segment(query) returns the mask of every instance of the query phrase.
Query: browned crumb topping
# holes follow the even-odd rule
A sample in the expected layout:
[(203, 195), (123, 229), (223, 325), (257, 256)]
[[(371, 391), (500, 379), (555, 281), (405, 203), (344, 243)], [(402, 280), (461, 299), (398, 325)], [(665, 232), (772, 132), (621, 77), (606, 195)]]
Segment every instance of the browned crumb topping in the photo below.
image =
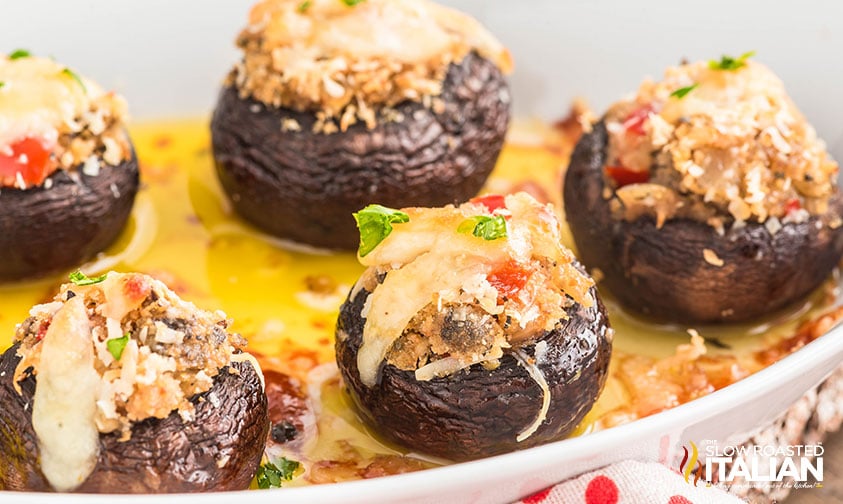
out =
[[(314, 127), (317, 132), (330, 133), (342, 131), (361, 120), (372, 129), (380, 121), (401, 121), (393, 106), (408, 100), (434, 105), (450, 64), (459, 62), (473, 49), (506, 71), (512, 68), (509, 53), (475, 20), (463, 14), (425, 0), (369, 0), (350, 7), (340, 0), (314, 0), (304, 4), (299, 0), (264, 0), (255, 5), (250, 14), (248, 27), (239, 34), (236, 45), (244, 51), (244, 59), (233, 68), (226, 85), (236, 85), (242, 98), (250, 97), (273, 107), (315, 112), (318, 120)], [(284, 120), (282, 127), (285, 131), (299, 131), (299, 123)]]
[(15, 340), (21, 344), (17, 352), (21, 359), (16, 371), (15, 384), (30, 374), (37, 375), (40, 367), (51, 364), (41, 361), (40, 343), (49, 327), (53, 318), (69, 299), (83, 296), (91, 328), (92, 343), (96, 353), (95, 368), (101, 379), (96, 418), (97, 428), (104, 433), (120, 430), (125, 439), (131, 436), (131, 424), (149, 418), (165, 418), (176, 409), (185, 421), (190, 421), (194, 410), (189, 398), (211, 389), (214, 376), (230, 363), (232, 354), (246, 343), (238, 334), (227, 333), (228, 321), (222, 312), (208, 312), (180, 299), (162, 283), (145, 275), (110, 273), (103, 283), (86, 286), (64, 284), (52, 303), (35, 306), (26, 320), (18, 328)]
[(0, 155), (15, 155), (14, 145), (25, 140), (34, 140), (50, 154), (44, 167), (26, 167), (34, 161), (24, 156), (16, 160), (21, 166), (20, 172), (0, 178), (0, 186), (15, 187), (22, 189), (41, 184), (48, 175), (59, 169), (71, 171), (79, 169), (87, 176), (97, 176), (102, 163), (116, 166), (131, 156), (131, 147), (124, 128), (127, 115), (126, 101), (114, 92), (104, 92), (96, 83), (77, 75), (66, 67), (46, 58), (28, 57), (13, 59), (0, 57), (0, 81), (5, 82), (0, 91), (0, 108), (4, 116), (0, 124)]
[(712, 69), (706, 61), (668, 68), (661, 82), (645, 81), (634, 97), (620, 101), (611, 107), (605, 118), (609, 139), (606, 174), (611, 184), (617, 188), (619, 216), (632, 220), (644, 212), (655, 216), (660, 223), (675, 216), (693, 217), (719, 228), (728, 222), (775, 220), (773, 226), (782, 222), (799, 222), (827, 212), (829, 199), (837, 190), (838, 165), (829, 156), (823, 143), (786, 93), (783, 84), (766, 66), (747, 60), (745, 66), (732, 70)]
[[(357, 362), (363, 380), (372, 378), (383, 359), (404, 370), (416, 370), (416, 378), (422, 380), (448, 375), (478, 363), (491, 369), (497, 366), (505, 348), (531, 345), (567, 317), (567, 310), (576, 302), (590, 307), (594, 301), (589, 291), (594, 282), (577, 267), (572, 253), (561, 244), (561, 227), (552, 207), (539, 203), (525, 192), (512, 195), (484, 197), (457, 207), (404, 209), (409, 221), (395, 226), (392, 233), (359, 261), (369, 267), (350, 296), (353, 300), (360, 288), (371, 292), (360, 316), (367, 318)], [(505, 226), (506, 235), (484, 238), (475, 234), (477, 222), (488, 222), (496, 220)]]

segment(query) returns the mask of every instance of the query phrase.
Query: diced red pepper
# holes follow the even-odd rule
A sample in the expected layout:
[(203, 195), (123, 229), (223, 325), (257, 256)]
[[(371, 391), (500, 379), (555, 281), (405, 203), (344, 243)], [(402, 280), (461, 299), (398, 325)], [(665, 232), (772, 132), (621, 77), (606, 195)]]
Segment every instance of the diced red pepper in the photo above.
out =
[(644, 125), (648, 119), (649, 115), (653, 110), (652, 105), (646, 105), (635, 110), (624, 120), (623, 125), (626, 131), (641, 136), (645, 135)]
[(649, 181), (650, 177), (649, 171), (640, 171), (632, 170), (623, 166), (605, 166), (605, 173), (617, 183), (617, 187), (621, 187), (632, 184), (645, 183)]
[(795, 198), (789, 200), (785, 205), (785, 214), (789, 214), (798, 210), (802, 208), (799, 199)]
[(498, 292), (500, 296), (512, 297), (525, 286), (531, 275), (531, 272), (527, 270), (514, 261), (507, 261), (487, 276), (487, 280)]
[(38, 331), (36, 335), (36, 339), (37, 341), (41, 341), (45, 336), (47, 331), (48, 330), (51, 323), (51, 320), (47, 320), (40, 323)]
[(506, 208), (505, 199), (504, 195), (492, 194), (484, 196), (472, 198), (470, 201), (472, 203), (484, 205), (488, 210), (492, 214), (496, 209)]
[(43, 183), (50, 173), (50, 165), (49, 161), (50, 151), (41, 141), (31, 137), (27, 137), (12, 144), (6, 149), (0, 149), (0, 186), (15, 186), (19, 179), (28, 187), (37, 186)]
[(143, 277), (139, 275), (134, 275), (129, 277), (128, 277), (122, 287), (122, 290), (125, 297), (130, 303), (138, 304), (148, 297), (149, 297), (152, 287), (150, 283)]

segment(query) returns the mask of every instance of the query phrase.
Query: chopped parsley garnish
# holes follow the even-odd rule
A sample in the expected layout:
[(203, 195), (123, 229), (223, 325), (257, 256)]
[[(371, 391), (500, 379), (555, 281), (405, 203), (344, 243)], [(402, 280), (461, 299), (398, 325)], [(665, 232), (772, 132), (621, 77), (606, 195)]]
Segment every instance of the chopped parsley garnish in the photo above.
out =
[(680, 88), (674, 91), (670, 95), (670, 97), (674, 97), (678, 99), (683, 99), (686, 95), (699, 86), (699, 83), (694, 83), (693, 85)]
[(5, 86), (5, 82), (4, 81), (0, 81), (0, 88), (1, 88)]
[(259, 489), (280, 488), (283, 481), (290, 481), (300, 466), (299, 462), (287, 459), (283, 457), (278, 461), (278, 465), (268, 462), (259, 466), (256, 477), (257, 483)]
[(297, 10), (298, 12), (303, 13), (307, 11), (311, 6), (312, 5), (312, 1), (310, 0), (306, 0), (304, 1), (298, 5)]
[(87, 93), (87, 89), (85, 85), (79, 76), (69, 68), (64, 68), (61, 73), (63, 75), (71, 78), (77, 82), (82, 88), (83, 92)]
[(123, 352), (129, 340), (129, 335), (127, 332), (123, 337), (111, 339), (106, 341), (107, 349), (114, 359), (118, 361), (121, 359)]
[(365, 1), (366, 0), (341, 0), (346, 6), (353, 7)]
[(14, 60), (22, 58), (30, 57), (31, 55), (32, 54), (28, 51), (23, 49), (17, 49), (8, 55), (9, 60)]
[(84, 286), (96, 284), (101, 282), (105, 280), (107, 276), (107, 273), (96, 277), (89, 277), (83, 273), (79, 269), (69, 275), (70, 281), (76, 285), (80, 286)]
[(506, 219), (502, 216), (477, 216), (464, 220), (459, 226), (457, 231), (464, 234), (471, 234), (476, 237), (489, 241), (507, 237)]
[(392, 224), (403, 223), (409, 222), (409, 216), (404, 212), (375, 204), (372, 204), (353, 214), (360, 232), (360, 243), (358, 252), (361, 258), (368, 254), (392, 232), (393, 228)]
[(749, 51), (736, 58), (724, 54), (719, 61), (713, 60), (709, 60), (709, 68), (716, 70), (722, 70), (731, 71), (739, 69), (746, 65), (746, 60), (755, 55), (755, 51)]

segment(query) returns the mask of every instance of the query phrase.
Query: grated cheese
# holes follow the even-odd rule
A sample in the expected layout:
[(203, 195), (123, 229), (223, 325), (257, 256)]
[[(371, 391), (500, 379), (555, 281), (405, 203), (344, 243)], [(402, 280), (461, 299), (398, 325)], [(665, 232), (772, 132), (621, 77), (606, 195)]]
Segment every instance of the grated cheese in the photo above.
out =
[(542, 392), (542, 402), (538, 413), (534, 421), (516, 436), (516, 441), (520, 443), (527, 439), (535, 433), (547, 417), (551, 400), (551, 393), (547, 382), (543, 374), (534, 361), (520, 350), (517, 350), (512, 353), (520, 365), (526, 369), (530, 376), (539, 386)]

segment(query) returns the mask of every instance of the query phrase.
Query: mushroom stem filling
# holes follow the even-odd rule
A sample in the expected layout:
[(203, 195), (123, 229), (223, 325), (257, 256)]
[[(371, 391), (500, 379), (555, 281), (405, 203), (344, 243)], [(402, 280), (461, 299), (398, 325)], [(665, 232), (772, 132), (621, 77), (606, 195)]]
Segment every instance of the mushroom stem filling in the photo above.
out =
[[(370, 267), (359, 280), (354, 297), (362, 288), (371, 293), (361, 315), (366, 319), (358, 361), (361, 379), (368, 387), (375, 385), (381, 364), (387, 363), (403, 370), (414, 371), (418, 381), (451, 375), (478, 362), (488, 369), (495, 369), (506, 350), (522, 348), (532, 344), (567, 317), (566, 310), (576, 302), (590, 307), (594, 302), (588, 291), (594, 282), (574, 266), (574, 256), (560, 244), (560, 227), (552, 208), (540, 204), (524, 193), (503, 197), (498, 204), (491, 205), (492, 199), (476, 199), (460, 206), (434, 209), (411, 208), (405, 210), (410, 219), (393, 225), (393, 231), (360, 261)], [(490, 232), (482, 225), (497, 217), (503, 225)]]
[(38, 437), (44, 475), (57, 490), (71, 490), (84, 482), (96, 465), (100, 434), (120, 432), (122, 442), (131, 438), (133, 424), (149, 418), (163, 419), (176, 410), (185, 423), (193, 420), (194, 408), (190, 398), (211, 389), (216, 375), (233, 361), (241, 360), (236, 353), (246, 344), (240, 336), (226, 331), (229, 322), (222, 312), (208, 312), (180, 299), (161, 282), (144, 275), (111, 273), (103, 278), (71, 278), (75, 283), (64, 284), (52, 302), (32, 307), (29, 318), (19, 325), (16, 336), (20, 360), (14, 375), (15, 386), (30, 375), (37, 378), (32, 422)]

